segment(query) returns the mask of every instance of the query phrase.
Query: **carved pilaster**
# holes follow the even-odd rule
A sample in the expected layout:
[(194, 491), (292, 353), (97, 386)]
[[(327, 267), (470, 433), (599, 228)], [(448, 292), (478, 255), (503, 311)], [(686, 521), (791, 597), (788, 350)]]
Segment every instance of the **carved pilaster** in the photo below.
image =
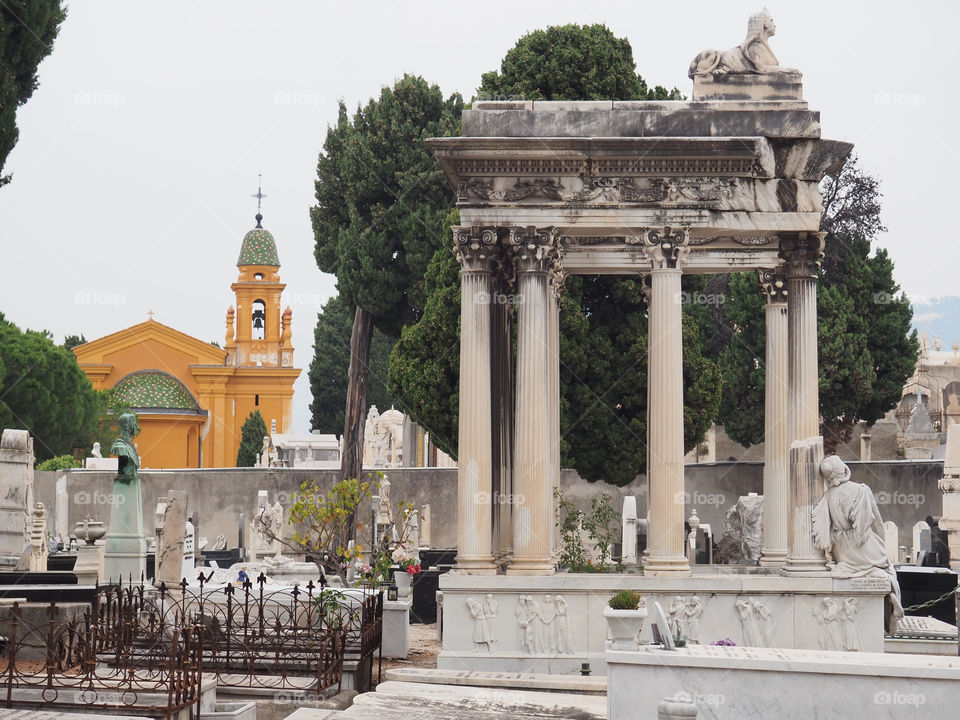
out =
[(463, 271), (470, 272), (491, 272), (498, 258), (500, 246), (496, 227), (453, 226), (454, 240), (454, 251)]
[(798, 233), (794, 235), (783, 235), (780, 240), (780, 256), (785, 260), (784, 273), (786, 278), (816, 278), (819, 262), (823, 255), (825, 233)]

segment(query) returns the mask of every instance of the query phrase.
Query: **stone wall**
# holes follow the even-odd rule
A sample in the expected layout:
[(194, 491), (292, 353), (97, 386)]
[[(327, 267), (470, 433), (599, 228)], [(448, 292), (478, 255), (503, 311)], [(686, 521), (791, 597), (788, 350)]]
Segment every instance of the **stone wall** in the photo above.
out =
[[(218, 534), (226, 536), (229, 548), (238, 545), (237, 516), (244, 512), (247, 527), (256, 508), (258, 490), (267, 490), (271, 503), (279, 500), (288, 512), (301, 483), (315, 477), (323, 487), (330, 487), (339, 475), (337, 470), (245, 469), (142, 471), (145, 532), (152, 537), (156, 499), (173, 488), (188, 492), (190, 513), (196, 511), (200, 522), (199, 535), (208, 538), (211, 545)], [(849, 463), (853, 481), (865, 483), (875, 491), (882, 517), (898, 524), (900, 545), (911, 546), (913, 524), (929, 515), (940, 516), (943, 502), (936, 483), (942, 475), (943, 461), (878, 461)], [(719, 462), (685, 466), (685, 518), (695, 507), (701, 520), (719, 534), (725, 512), (743, 494), (762, 491), (762, 462)], [(433, 547), (453, 547), (456, 543), (456, 514), (457, 470), (453, 468), (401, 468), (388, 471), (393, 502), (406, 498), (417, 507), (430, 503)], [(109, 523), (113, 473), (99, 471), (75, 470), (36, 472), (36, 499), (54, 509), (56, 479), (65, 474), (69, 499), (69, 528), (87, 514)], [(561, 490), (585, 511), (596, 492), (610, 492), (613, 506), (619, 511), (625, 494), (636, 495), (638, 514), (644, 518), (647, 508), (647, 491), (643, 475), (626, 487), (584, 482), (572, 469), (561, 474)], [(369, 509), (363, 508), (362, 517), (368, 517)], [(48, 527), (55, 527), (52, 516)]]

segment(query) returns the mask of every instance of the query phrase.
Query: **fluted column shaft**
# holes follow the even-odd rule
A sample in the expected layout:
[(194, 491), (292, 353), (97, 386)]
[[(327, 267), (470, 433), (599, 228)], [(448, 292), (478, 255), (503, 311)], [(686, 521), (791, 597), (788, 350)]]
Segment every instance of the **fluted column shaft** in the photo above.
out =
[(507, 574), (550, 574), (554, 572), (553, 549), (554, 527), (554, 490), (557, 470), (553, 432), (558, 423), (552, 416), (557, 412), (558, 397), (554, 395), (555, 385), (552, 368), (557, 359), (552, 356), (553, 311), (554, 301), (551, 295), (550, 271), (556, 260), (556, 239), (551, 231), (513, 228), (511, 232), (511, 248), (515, 255), (517, 294), (517, 354), (515, 431), (513, 477), (513, 551)]
[(649, 355), (648, 368), (649, 406), (648, 413), (649, 442), (647, 462), (650, 504), (648, 554), (644, 568), (645, 575), (685, 575), (690, 573), (684, 545), (684, 438), (683, 413), (681, 269), (665, 267), (651, 270), (651, 305), (649, 313), (648, 350)]
[(493, 461), (493, 486), (494, 490), (493, 519), (493, 549), (498, 565), (512, 551), (512, 504), (509, 500), (513, 497), (512, 478), (513, 418), (512, 371), (512, 319), (509, 293), (503, 292), (494, 296), (495, 300), (492, 306), (492, 363)]
[(787, 301), (789, 356), (788, 360), (789, 436), (791, 444), (790, 478), (791, 502), (788, 514), (789, 551), (785, 570), (790, 573), (824, 572), (826, 568), (824, 552), (814, 546), (812, 528), (812, 509), (823, 493), (822, 483), (813, 465), (822, 454), (822, 441), (816, 442), (819, 435), (817, 309), (817, 265), (822, 249), (822, 238), (813, 234), (803, 233), (781, 239), (781, 254), (786, 261)]
[(766, 300), (765, 412), (763, 489), (763, 546), (760, 565), (777, 567), (785, 564), (788, 551), (788, 509), (790, 496), (788, 406), (788, 326), (785, 279), (781, 276), (766, 271), (761, 278)]
[(463, 571), (473, 574), (492, 574), (496, 572), (491, 550), (492, 530), (492, 457), (491, 316), (490, 312), (493, 287), (493, 263), (497, 248), (496, 231), (491, 229), (454, 228), (456, 251), (461, 263), (461, 315), (458, 459), (458, 498), (457, 567)]

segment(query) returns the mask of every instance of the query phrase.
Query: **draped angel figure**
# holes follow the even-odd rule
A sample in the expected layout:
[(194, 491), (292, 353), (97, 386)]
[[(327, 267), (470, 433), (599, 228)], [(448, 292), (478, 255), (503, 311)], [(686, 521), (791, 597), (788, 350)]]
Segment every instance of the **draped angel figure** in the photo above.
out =
[(813, 534), (816, 547), (832, 554), (835, 564), (832, 572), (841, 577), (880, 577), (890, 579), (891, 589), (885, 607), (886, 630), (892, 635), (896, 630), (898, 621), (904, 615), (900, 599), (900, 591), (895, 571), (886, 554), (883, 523), (873, 493), (865, 484), (849, 482), (850, 470), (837, 455), (830, 455), (821, 462), (819, 470), (827, 485), (826, 491), (813, 510)]

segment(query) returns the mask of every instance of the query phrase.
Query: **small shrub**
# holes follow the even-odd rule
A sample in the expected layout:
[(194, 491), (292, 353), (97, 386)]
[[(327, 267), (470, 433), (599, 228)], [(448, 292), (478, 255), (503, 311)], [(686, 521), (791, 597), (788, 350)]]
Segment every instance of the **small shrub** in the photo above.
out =
[(81, 467), (81, 463), (72, 456), (65, 454), (44, 460), (36, 465), (35, 469), (39, 471), (55, 471), (73, 468), (77, 468)]
[(608, 602), (609, 608), (617, 610), (634, 610), (638, 608), (640, 603), (643, 598), (641, 594), (632, 590), (621, 590), (611, 597)]

